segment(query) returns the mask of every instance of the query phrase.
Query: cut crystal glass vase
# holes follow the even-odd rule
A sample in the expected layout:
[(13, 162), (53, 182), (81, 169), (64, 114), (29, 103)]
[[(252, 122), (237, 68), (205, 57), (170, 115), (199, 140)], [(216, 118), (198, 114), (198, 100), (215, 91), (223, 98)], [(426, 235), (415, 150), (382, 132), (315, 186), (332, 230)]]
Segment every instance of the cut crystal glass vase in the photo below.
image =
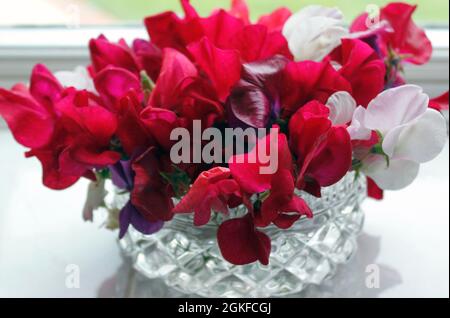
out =
[[(131, 228), (119, 244), (125, 256), (130, 257), (136, 270), (150, 279), (161, 278), (169, 288), (173, 288), (181, 293), (206, 297), (280, 297), (298, 293), (311, 284), (319, 285), (325, 280), (332, 277), (339, 265), (347, 263), (357, 249), (356, 239), (362, 228), (364, 216), (359, 204), (366, 198), (365, 178), (355, 178), (354, 174), (350, 173), (336, 185), (323, 189), (323, 195), (320, 200), (302, 192), (301, 196), (307, 201), (314, 213), (314, 219), (301, 219), (290, 230), (281, 230), (275, 227), (263, 229), (272, 239), (272, 249), (269, 266), (264, 266), (258, 263), (242, 266), (234, 266), (222, 258), (216, 239), (217, 229), (221, 221), (219, 216), (214, 217), (209, 224), (203, 227), (194, 227), (191, 216), (181, 215), (177, 216), (158, 233), (148, 236), (142, 234)], [(244, 206), (232, 211), (230, 218), (245, 214)]]

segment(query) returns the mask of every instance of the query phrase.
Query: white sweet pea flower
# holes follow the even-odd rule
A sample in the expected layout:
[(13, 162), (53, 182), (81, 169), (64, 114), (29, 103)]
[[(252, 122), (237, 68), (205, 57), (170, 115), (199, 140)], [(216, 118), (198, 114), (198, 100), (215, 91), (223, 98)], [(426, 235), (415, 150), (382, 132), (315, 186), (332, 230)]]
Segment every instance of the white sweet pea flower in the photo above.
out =
[(79, 90), (85, 90), (96, 93), (96, 91), (93, 80), (90, 76), (86, 68), (82, 66), (78, 66), (72, 71), (61, 71), (54, 74), (57, 79), (63, 86), (68, 87), (73, 87)]
[(439, 112), (429, 108), (429, 98), (420, 87), (413, 85), (406, 85), (387, 90), (380, 94), (366, 108), (358, 107), (354, 114), (352, 123), (348, 130), (353, 140), (369, 140), (372, 131), (376, 131), (382, 139), (381, 144), (382, 153), (371, 153), (362, 159), (362, 172), (373, 179), (379, 187), (385, 190), (399, 190), (411, 184), (418, 175), (420, 164), (433, 160), (442, 151), (447, 140), (447, 128), (445, 119)]
[(286, 22), (283, 29), (283, 34), (287, 40), (291, 52), (297, 61), (311, 60), (316, 61), (320, 61), (334, 49), (340, 45), (342, 38), (348, 35), (348, 31), (343, 26), (343, 15), (341, 11), (336, 8), (329, 8), (317, 5), (312, 5), (304, 8), (289, 18)]
[(326, 105), (330, 110), (330, 114), (329, 118), (335, 126), (344, 125), (352, 121), (353, 115), (357, 107), (356, 101), (354, 99), (348, 92), (344, 91), (340, 91), (333, 94), (327, 101)]

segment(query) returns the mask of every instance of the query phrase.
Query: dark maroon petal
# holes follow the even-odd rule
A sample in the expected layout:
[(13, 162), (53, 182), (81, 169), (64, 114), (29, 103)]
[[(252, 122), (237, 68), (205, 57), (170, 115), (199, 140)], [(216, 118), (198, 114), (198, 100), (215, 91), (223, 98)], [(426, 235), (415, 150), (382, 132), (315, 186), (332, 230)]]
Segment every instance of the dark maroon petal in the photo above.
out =
[(251, 217), (248, 215), (242, 218), (233, 219), (226, 221), (220, 225), (217, 236), (219, 247), (224, 258), (231, 263), (235, 265), (244, 265), (259, 261), (264, 265), (268, 265), (271, 247), (270, 238), (265, 234), (259, 231), (255, 228)]
[(230, 126), (234, 128), (239, 127), (244, 129), (249, 127), (258, 128), (270, 127), (278, 116), (280, 111), (277, 94), (277, 86), (279, 83), (279, 75), (289, 60), (282, 56), (276, 56), (263, 61), (245, 64), (242, 71), (241, 79), (233, 89), (227, 102), (228, 116)]

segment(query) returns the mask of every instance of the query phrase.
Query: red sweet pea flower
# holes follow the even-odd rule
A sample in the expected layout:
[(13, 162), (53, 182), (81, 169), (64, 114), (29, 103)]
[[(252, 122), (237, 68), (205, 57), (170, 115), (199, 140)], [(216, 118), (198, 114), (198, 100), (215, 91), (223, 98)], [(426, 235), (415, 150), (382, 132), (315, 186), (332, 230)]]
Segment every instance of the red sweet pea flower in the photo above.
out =
[(430, 108), (432, 108), (439, 111), (448, 110), (449, 108), (449, 93), (447, 90), (447, 92), (438, 97), (435, 98), (430, 100)]
[(161, 69), (163, 56), (162, 52), (163, 51), (151, 42), (141, 39), (137, 39), (133, 41), (133, 50), (141, 70), (144, 70), (153, 81), (156, 82), (158, 78)]
[(116, 112), (121, 99), (126, 96), (131, 92), (135, 93), (140, 101), (143, 102), (143, 94), (139, 77), (133, 73), (125, 69), (111, 66), (108, 66), (97, 74), (94, 78), (94, 83), (97, 90), (107, 108), (113, 112)]
[(186, 125), (182, 119), (179, 119), (175, 113), (169, 110), (158, 108), (148, 107), (140, 114), (141, 121), (146, 130), (152, 137), (155, 141), (159, 148), (168, 153), (169, 154), (171, 147), (177, 142), (170, 140), (170, 135), (173, 130), (178, 127), (182, 127)]
[(164, 60), (160, 75), (148, 103), (150, 107), (167, 109), (173, 111), (180, 117), (190, 120), (202, 120), (202, 127), (209, 127), (215, 122), (222, 118), (224, 111), (223, 106), (220, 102), (215, 90), (210, 83), (200, 76), (194, 64), (183, 54), (173, 49), (164, 49)]
[(344, 39), (341, 46), (336, 49), (330, 56), (333, 61), (337, 62), (341, 66), (338, 71), (343, 77), (349, 81), (352, 87), (353, 96), (358, 104), (366, 107), (368, 103), (384, 90), (386, 70), (384, 62), (372, 48), (367, 44), (360, 40), (354, 39)]
[(232, 0), (231, 8), (229, 12), (229, 14), (241, 20), (245, 24), (249, 24), (251, 23), (250, 18), (249, 9), (247, 4), (245, 0)]
[(245, 215), (247, 216), (226, 221), (220, 225), (217, 236), (219, 247), (224, 258), (229, 262), (236, 265), (243, 265), (252, 263), (258, 261), (265, 265), (269, 264), (269, 259), (271, 248), (271, 244), (270, 239), (267, 235), (256, 229), (250, 214)]
[[(394, 32), (384, 32), (380, 33), (378, 44), (384, 56), (389, 56), (389, 50), (392, 50), (405, 61), (419, 65), (424, 64), (430, 60), (432, 52), (432, 45), (430, 41), (427, 37), (425, 31), (417, 26), (413, 21), (412, 16), (418, 6), (403, 3), (391, 3), (381, 9), (380, 18), (383, 21), (387, 21)], [(351, 27), (351, 32), (365, 31), (368, 29), (367, 24), (368, 14), (366, 13), (357, 18), (353, 23)]]
[[(208, 17), (202, 18), (198, 16), (192, 6), (188, 5), (188, 1), (183, 1), (183, 7), (185, 11), (185, 18), (179, 18), (174, 12), (168, 12), (154, 16), (145, 19), (145, 24), (152, 40), (155, 44), (161, 48), (171, 47), (189, 56), (188, 52), (186, 48), (191, 44), (199, 41), (205, 36), (216, 47), (223, 50), (238, 50), (243, 61), (249, 62), (270, 57), (277, 54), (281, 54), (292, 59), (287, 43), (280, 31), (269, 31), (265, 25), (248, 25), (246, 19), (242, 20), (223, 10), (218, 10)], [(236, 9), (232, 11), (233, 15), (237, 13)]]
[(89, 44), (90, 56), (91, 56), (92, 66), (91, 70), (94, 75), (98, 73), (107, 67), (110, 66), (122, 68), (138, 76), (141, 71), (145, 70), (150, 77), (156, 82), (161, 67), (162, 57), (162, 51), (152, 43), (141, 39), (136, 39), (133, 43), (133, 48), (129, 47), (126, 42), (122, 39), (117, 43), (110, 42), (105, 36), (101, 35), (96, 39), (92, 39)]
[(164, 57), (160, 75), (150, 99), (149, 104), (154, 107), (165, 108), (170, 108), (177, 103), (180, 95), (185, 87), (195, 80), (198, 75), (198, 72), (194, 64), (183, 54), (173, 49), (164, 49)]
[(118, 43), (111, 43), (105, 36), (101, 35), (96, 39), (91, 39), (89, 43), (89, 47), (93, 70), (96, 74), (108, 66), (113, 66), (123, 68), (133, 73), (138, 74), (140, 69), (138, 62), (131, 49), (122, 38)]
[[(281, 7), (269, 14), (261, 16), (258, 20), (257, 24), (263, 25), (267, 28), (269, 32), (276, 31), (282, 32), (281, 31), (285, 23), (292, 14), (290, 10), (284, 7)], [(246, 25), (251, 24), (249, 10), (246, 0), (232, 0), (232, 4), (231, 9), (227, 12), (231, 15), (239, 19)]]
[(120, 158), (120, 154), (109, 150), (110, 141), (117, 128), (116, 118), (108, 111), (97, 104), (86, 91), (79, 92), (68, 88), (64, 93), (63, 98), (55, 104), (55, 109), (58, 115), (57, 124), (51, 139), (45, 146), (33, 149), (27, 153), (27, 157), (36, 156), (42, 163), (44, 175), (43, 180), (46, 186), (53, 189), (64, 189), (72, 185), (82, 176), (88, 176), (92, 178), (92, 169), (97, 168), (104, 168), (117, 162)]
[(135, 174), (134, 183), (134, 187), (131, 193), (131, 201), (134, 207), (136, 207), (146, 220), (151, 222), (164, 221), (170, 221), (173, 217), (173, 203), (171, 197), (173, 193), (170, 185), (162, 178), (161, 172), (168, 170), (163, 156), (156, 147), (151, 147), (136, 159), (132, 164), (132, 168)]
[(228, 215), (228, 207), (236, 207), (242, 202), (240, 188), (237, 182), (231, 178), (231, 171), (226, 168), (218, 167), (201, 173), (187, 194), (173, 210), (174, 213), (189, 213), (194, 212), (194, 225), (199, 226), (206, 225), (210, 219), (212, 210)]
[(282, 109), (282, 117), (288, 118), (293, 114), (301, 107), (309, 102), (314, 100), (325, 103), (331, 95), (339, 91), (346, 91), (351, 93), (352, 89), (350, 83), (332, 67), (328, 61), (320, 62), (305, 61), (303, 62), (290, 62), (286, 67), (282, 75), (279, 86), (280, 101)]
[(273, 31), (277, 31), (281, 32), (283, 28), (285, 23), (289, 18), (292, 14), (292, 13), (289, 9), (285, 8), (281, 8), (277, 9), (270, 14), (262, 16), (260, 18), (257, 23), (265, 26), (268, 28), (269, 32)]
[(139, 98), (135, 92), (130, 92), (119, 101), (116, 114), (118, 122), (118, 126), (116, 135), (120, 142), (120, 145), (125, 153), (130, 157), (132, 157), (143, 152), (151, 146), (157, 145), (155, 139), (144, 122), (142, 115), (144, 108)]
[(4, 118), (17, 142), (26, 147), (35, 148), (46, 145), (50, 140), (54, 130), (54, 121), (53, 114), (48, 110), (46, 106), (40, 103), (33, 97), (25, 86), (19, 84), (13, 87), (11, 91), (0, 88), (0, 115)]
[(31, 78), (29, 92), (22, 86), (16, 86), (12, 91), (0, 90), (0, 111), (8, 123), (16, 139), (26, 147), (33, 148), (27, 153), (28, 157), (35, 156), (41, 161), (43, 168), (43, 181), (46, 186), (53, 189), (64, 189), (74, 184), (80, 177), (85, 176), (93, 177), (92, 169), (108, 166), (121, 158), (118, 153), (109, 150), (110, 141), (117, 128), (117, 121), (113, 115), (97, 103), (96, 97), (85, 91), (77, 91), (71, 88), (65, 90), (48, 70), (42, 65), (38, 65), (34, 68)]
[(281, 169), (272, 179), (270, 195), (262, 202), (260, 211), (255, 211), (255, 225), (259, 227), (266, 227), (273, 223), (278, 227), (282, 229), (289, 229), (301, 216), (305, 215), (311, 219), (313, 215), (312, 212), (304, 200), (294, 194), (295, 187), (294, 184), (294, 179), (291, 171), (287, 169)]
[(228, 97), (231, 87), (240, 79), (241, 66), (240, 57), (238, 52), (234, 50), (223, 50), (216, 47), (212, 44), (208, 38), (204, 37), (203, 39), (188, 46), (189, 51), (195, 60), (208, 76), (212, 83), (220, 99), (223, 101)]
[[(290, 152), (285, 134), (279, 134), (277, 139), (273, 131), (280, 128), (272, 127), (272, 133), (259, 140), (250, 152), (243, 154), (239, 154), (231, 157), (228, 163), (232, 176), (239, 184), (244, 192), (250, 194), (261, 193), (270, 189), (273, 179), (277, 172), (285, 169), (289, 171), (293, 169), (291, 153)], [(276, 171), (264, 171), (268, 173), (262, 173), (261, 168), (265, 168), (269, 167), (270, 162), (262, 162), (263, 158), (259, 155), (260, 153), (267, 154), (272, 162), (277, 161)], [(277, 145), (276, 154), (272, 153)]]
[(352, 149), (350, 137), (345, 127), (332, 127), (332, 122), (328, 119), (329, 113), (328, 108), (317, 101), (313, 101), (301, 108), (291, 119), (289, 123), (290, 141), (290, 145), (292, 150), (297, 157), (297, 162), (299, 169), (299, 174), (296, 184), (297, 188), (308, 192), (320, 198), (321, 192), (321, 187), (331, 186), (337, 182), (350, 170), (352, 162)]
[[(305, 201), (294, 194), (294, 190), (293, 163), (286, 136), (282, 134), (278, 136), (277, 144), (277, 155), (278, 165), (277, 170), (270, 174), (261, 174), (261, 167), (266, 165), (260, 161), (258, 154), (264, 142), (266, 153), (270, 148), (270, 144), (273, 143), (275, 135), (271, 134), (259, 141), (253, 150), (249, 153), (232, 157), (229, 162), (229, 167), (234, 179), (238, 182), (244, 192), (251, 194), (264, 192), (270, 190), (270, 195), (257, 205), (261, 205), (253, 211), (254, 222), (257, 227), (265, 227), (273, 223), (281, 228), (289, 228), (303, 215), (312, 216), (312, 213)], [(249, 158), (256, 158), (257, 160), (253, 163)]]

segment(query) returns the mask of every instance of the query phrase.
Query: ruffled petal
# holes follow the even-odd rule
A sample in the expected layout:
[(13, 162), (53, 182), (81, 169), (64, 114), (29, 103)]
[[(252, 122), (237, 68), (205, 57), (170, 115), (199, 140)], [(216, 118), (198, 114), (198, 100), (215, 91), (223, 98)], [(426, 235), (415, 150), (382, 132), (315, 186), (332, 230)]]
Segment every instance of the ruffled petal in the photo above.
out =
[(54, 120), (45, 108), (34, 100), (27, 91), (14, 89), (9, 91), (0, 88), (0, 115), (4, 118), (16, 141), (26, 147), (33, 148), (38, 148), (47, 144), (50, 140), (53, 134), (55, 125)]
[(231, 10), (229, 12), (231, 15), (241, 20), (246, 24), (251, 24), (250, 20), (249, 9), (247, 4), (245, 0), (232, 0)]
[(269, 32), (274, 31), (282, 31), (283, 28), (286, 22), (290, 17), (293, 13), (287, 8), (283, 7), (277, 9), (271, 13), (267, 15), (264, 15), (260, 17), (257, 23), (265, 26), (268, 28)]
[(447, 141), (447, 127), (445, 118), (437, 111), (429, 109), (416, 122), (404, 128), (401, 133), (396, 144), (395, 150), (392, 156), (395, 159), (405, 159), (420, 163), (424, 163), (432, 160), (438, 156), (442, 151)]
[(327, 101), (326, 105), (330, 110), (330, 119), (334, 125), (344, 125), (352, 121), (353, 115), (357, 107), (356, 101), (353, 98), (349, 93), (344, 91), (345, 92), (338, 92), (332, 95)]
[(391, 160), (389, 167), (386, 160), (383, 156), (377, 155), (368, 160), (362, 171), (369, 177), (373, 179), (376, 184), (383, 190), (400, 190), (410, 185), (416, 178), (419, 172), (420, 164), (407, 160)]
[(429, 97), (423, 93), (423, 88), (413, 85), (405, 85), (399, 87), (387, 90), (380, 94), (371, 102), (370, 102), (365, 115), (365, 127), (373, 130), (377, 130), (384, 134), (394, 128), (408, 123), (418, 118), (425, 113), (429, 104)]
[(338, 72), (351, 83), (353, 95), (358, 105), (367, 106), (369, 102), (384, 90), (386, 70), (385, 63), (373, 49), (369, 45), (358, 39), (343, 39), (341, 46), (334, 51), (331, 55), (332, 59), (341, 65)]
[(109, 66), (119, 67), (127, 70), (137, 75), (139, 72), (139, 65), (131, 49), (126, 45), (125, 41), (121, 40), (117, 43), (110, 42), (105, 36), (101, 35), (96, 39), (91, 39), (89, 43), (89, 48), (94, 72), (97, 73)]
[(372, 132), (371, 130), (365, 127), (365, 118), (366, 110), (364, 107), (360, 106), (355, 110), (351, 124), (347, 129), (350, 135), (352, 140), (368, 140), (371, 138)]
[(339, 46), (342, 37), (348, 34), (343, 25), (343, 17), (341, 12), (334, 8), (328, 8), (320, 6), (307, 6), (289, 18), (286, 22), (283, 29), (283, 35), (287, 38), (290, 50), (297, 61), (306, 61), (304, 60), (320, 61), (334, 49)]
[(231, 88), (240, 78), (241, 66), (240, 57), (238, 52), (233, 50), (222, 50), (214, 46), (207, 38), (203, 38), (200, 42), (194, 43), (189, 46), (188, 49), (199, 65), (206, 73), (208, 75), (214, 86), (220, 99), (223, 101), (229, 96)]
[(164, 57), (160, 74), (154, 90), (150, 98), (149, 104), (153, 107), (169, 109), (173, 108), (177, 103), (179, 98), (182, 93), (184, 87), (194, 80), (198, 73), (196, 68), (192, 62), (183, 54), (173, 49), (165, 49), (163, 53)]
[(116, 110), (121, 98), (125, 97), (130, 91), (141, 92), (141, 86), (139, 78), (134, 74), (125, 69), (108, 66), (96, 75), (94, 79), (95, 86), (100, 95), (111, 110)]

